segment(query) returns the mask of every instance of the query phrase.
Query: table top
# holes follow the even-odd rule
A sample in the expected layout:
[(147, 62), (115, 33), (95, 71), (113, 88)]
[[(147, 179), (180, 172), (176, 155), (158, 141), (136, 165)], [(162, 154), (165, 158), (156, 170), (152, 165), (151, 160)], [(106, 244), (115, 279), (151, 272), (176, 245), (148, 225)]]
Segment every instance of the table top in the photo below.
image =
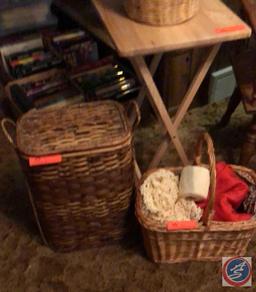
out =
[(224, 4), (219, 0), (201, 0), (200, 9), (199, 13), (192, 19), (184, 23), (173, 26), (166, 26), (162, 27), (152, 26), (136, 22), (128, 18), (125, 13), (123, 6), (123, 1), (117, 0), (91, 0), (98, 12), (114, 43), (119, 54), (125, 57), (132, 57), (138, 55), (143, 55), (174, 50), (194, 47), (211, 45), (227, 41), (235, 40), (249, 37), (251, 34), (251, 29), (235, 14)]
[(256, 0), (242, 0), (242, 3), (246, 12), (248, 16), (253, 29), (256, 34)]
[[(126, 15), (124, 11), (120, 0), (93, 0), (89, 1), (79, 0), (74, 1), (66, 0), (54, 0), (54, 4), (72, 18), (76, 20), (79, 24), (92, 33), (101, 40), (111, 47), (116, 49), (121, 56), (130, 57), (137, 55), (141, 55), (174, 50), (199, 46), (205, 46), (232, 40), (240, 39), (249, 37), (251, 33), (250, 28), (237, 16), (228, 8), (218, 0), (202, 0), (200, 11), (197, 16), (187, 22), (176, 26), (158, 27), (142, 24), (129, 19)], [(98, 14), (91, 3), (92, 1), (97, 9)], [(102, 17), (99, 19), (98, 13)]]

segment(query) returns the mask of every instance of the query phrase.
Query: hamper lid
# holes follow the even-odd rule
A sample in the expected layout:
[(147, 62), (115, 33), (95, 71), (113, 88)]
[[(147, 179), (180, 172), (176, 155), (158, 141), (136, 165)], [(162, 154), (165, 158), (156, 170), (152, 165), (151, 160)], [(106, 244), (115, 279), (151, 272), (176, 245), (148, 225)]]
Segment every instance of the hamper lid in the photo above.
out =
[(19, 151), (27, 155), (34, 156), (40, 156), (52, 154), (71, 153), (81, 151), (99, 151), (100, 149), (116, 147), (130, 141), (131, 137), (130, 130), (124, 109), (119, 103), (112, 101), (83, 103), (57, 109), (32, 110), (22, 116), (17, 125), (17, 144)]

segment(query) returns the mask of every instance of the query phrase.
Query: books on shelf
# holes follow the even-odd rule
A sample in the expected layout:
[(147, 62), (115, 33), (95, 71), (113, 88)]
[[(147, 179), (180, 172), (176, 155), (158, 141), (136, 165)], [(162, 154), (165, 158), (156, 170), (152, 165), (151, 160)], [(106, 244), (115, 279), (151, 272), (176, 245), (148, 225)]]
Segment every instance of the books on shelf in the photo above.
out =
[(50, 73), (45, 72), (41, 74), (38, 74), (36, 78), (28, 77), (26, 82), (26, 78), (21, 81), (14, 82), (10, 87), (9, 91), (12, 99), (17, 106), (21, 112), (25, 112), (33, 108), (58, 107), (80, 102), (84, 102), (84, 96), (80, 90), (68, 80), (62, 71), (52, 70), (48, 72)]
[(77, 103), (80, 103), (84, 101), (84, 97), (83, 94), (74, 87), (70, 87), (66, 86), (68, 87), (63, 87), (62, 90), (61, 90), (57, 92), (35, 100), (34, 103), (35, 108), (46, 108), (44, 107), (51, 108), (57, 108)]
[(81, 30), (70, 30), (72, 31), (60, 32), (54, 32), (45, 34), (44, 37), (46, 43), (48, 47), (55, 51), (57, 55), (61, 56), (67, 66), (73, 68), (79, 66), (88, 62), (93, 62), (98, 60), (98, 49), (97, 44), (85, 31)]
[(33, 108), (58, 107), (85, 101), (112, 99), (120, 101), (135, 97), (139, 89), (139, 85), (135, 76), (127, 67), (125, 67), (112, 56), (108, 56), (103, 58), (99, 58), (97, 44), (86, 32), (78, 29), (59, 33), (54, 30), (28, 40), (10, 44), (0, 48), (2, 68), (8, 78), (9, 89), (7, 90), (9, 98), (16, 107), (19, 113), (23, 113)]
[(31, 50), (17, 53), (9, 55), (6, 59), (9, 69), (10, 74), (16, 79), (24, 77), (42, 71), (61, 66), (63, 61), (58, 57), (54, 55), (50, 52), (45, 51), (43, 48), (36, 48)]
[(108, 57), (83, 67), (83, 71), (78, 69), (71, 74), (71, 78), (83, 91), (88, 100), (111, 99), (121, 100), (128, 98), (138, 92), (139, 88), (136, 78), (124, 67), (119, 64), (115, 61), (113, 57)]

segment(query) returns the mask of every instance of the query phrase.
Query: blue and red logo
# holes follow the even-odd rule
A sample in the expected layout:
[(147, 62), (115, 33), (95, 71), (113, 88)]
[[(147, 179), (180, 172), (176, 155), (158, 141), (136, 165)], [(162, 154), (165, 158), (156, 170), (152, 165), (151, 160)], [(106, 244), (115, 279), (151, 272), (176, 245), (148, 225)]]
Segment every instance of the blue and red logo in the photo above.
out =
[(223, 286), (226, 287), (251, 287), (252, 285), (252, 262), (251, 258), (245, 257), (240, 257), (232, 258), (224, 257), (222, 260), (222, 278)]

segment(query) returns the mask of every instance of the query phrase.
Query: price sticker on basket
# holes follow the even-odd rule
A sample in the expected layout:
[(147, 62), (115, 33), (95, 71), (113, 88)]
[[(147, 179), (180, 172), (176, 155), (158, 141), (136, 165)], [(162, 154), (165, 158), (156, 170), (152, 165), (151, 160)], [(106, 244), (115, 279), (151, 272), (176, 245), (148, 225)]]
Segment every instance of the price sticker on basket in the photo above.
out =
[(198, 222), (197, 222), (193, 220), (189, 220), (191, 221), (171, 221), (166, 223), (166, 229), (169, 231), (186, 230), (197, 229), (198, 227)]
[(53, 155), (43, 156), (33, 157), (29, 157), (29, 166), (32, 167), (40, 166), (45, 165), (57, 164), (62, 162), (62, 156), (60, 154), (57, 154)]

